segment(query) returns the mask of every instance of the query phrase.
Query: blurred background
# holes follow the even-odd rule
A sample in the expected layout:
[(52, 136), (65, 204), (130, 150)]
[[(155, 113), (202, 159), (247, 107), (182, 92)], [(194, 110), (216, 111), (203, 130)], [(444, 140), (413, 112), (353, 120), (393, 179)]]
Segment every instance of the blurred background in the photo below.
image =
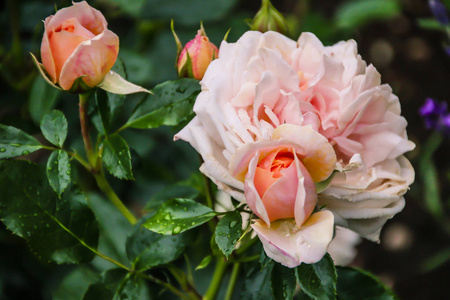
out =
[[(360, 55), (369, 63), (373, 63), (382, 76), (382, 81), (391, 85), (401, 102), (403, 113), (409, 124), (408, 131), (409, 138), (416, 143), (416, 149), (407, 155), (416, 169), (416, 181), (406, 195), (406, 208), (386, 224), (381, 235), (381, 244), (364, 241), (357, 246), (358, 254), (353, 264), (375, 273), (403, 299), (445, 299), (450, 272), (450, 127), (438, 131), (426, 128), (419, 109), (428, 97), (443, 103), (450, 101), (450, 57), (445, 48), (448, 38), (444, 27), (434, 18), (426, 0), (378, 0), (338, 1), (278, 0), (271, 3), (285, 15), (289, 25), (289, 36), (296, 40), (302, 31), (312, 31), (327, 46), (344, 39), (357, 40)], [(120, 37), (120, 59), (124, 63), (129, 80), (150, 89), (163, 81), (176, 79), (175, 61), (176, 47), (170, 28), (170, 20), (174, 19), (175, 29), (183, 44), (194, 37), (202, 20), (210, 40), (218, 46), (229, 28), (228, 42), (234, 42), (249, 28), (247, 24), (260, 8), (260, 2), (253, 0), (88, 0), (90, 5), (102, 11), (109, 23), (108, 27)], [(6, 0), (0, 3), (0, 123), (17, 127), (43, 140), (38, 134), (40, 118), (48, 111), (56, 107), (64, 112), (69, 122), (69, 136), (65, 146), (77, 149), (82, 147), (78, 121), (77, 96), (55, 91), (39, 77), (28, 52), (38, 55), (44, 27), (42, 20), (60, 8), (70, 5), (71, 1), (53, 0)], [(172, 136), (179, 129), (166, 127), (153, 130), (127, 129), (125, 136), (131, 148), (135, 181), (119, 181), (111, 178), (114, 188), (137, 213), (168, 185), (185, 179), (198, 170), (199, 162), (196, 152), (183, 142), (172, 143)], [(61, 279), (71, 270), (71, 266), (62, 266), (37, 260), (23, 240), (12, 235), (0, 224), (0, 299), (72, 299), (70, 293), (60, 289)], [(142, 99), (142, 94), (128, 97), (116, 122), (119, 126), (131, 113), (134, 106)], [(43, 163), (48, 153), (39, 151), (27, 158)], [(93, 181), (80, 170), (78, 175), (89, 189), (94, 187)], [(443, 1), (449, 8), (450, 1)]]

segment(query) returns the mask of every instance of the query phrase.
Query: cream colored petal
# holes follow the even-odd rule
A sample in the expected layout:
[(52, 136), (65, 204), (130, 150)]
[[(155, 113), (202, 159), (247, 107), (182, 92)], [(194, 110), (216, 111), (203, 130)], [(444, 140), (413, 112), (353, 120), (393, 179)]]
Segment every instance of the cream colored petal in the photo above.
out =
[(299, 229), (294, 219), (285, 219), (273, 222), (269, 228), (262, 220), (257, 220), (252, 226), (258, 235), (263, 245), (266, 254), (274, 260), (289, 268), (293, 268), (303, 263), (311, 264), (319, 261), (327, 252), (327, 248), (333, 237), (333, 214), (326, 211), (321, 211), (311, 215), (311, 216)]

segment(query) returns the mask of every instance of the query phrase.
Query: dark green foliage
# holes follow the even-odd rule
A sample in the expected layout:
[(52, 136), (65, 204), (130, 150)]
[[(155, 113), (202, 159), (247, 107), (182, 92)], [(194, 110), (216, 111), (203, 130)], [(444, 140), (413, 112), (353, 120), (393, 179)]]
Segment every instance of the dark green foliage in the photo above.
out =
[(66, 192), (60, 200), (48, 183), (45, 173), (45, 168), (26, 161), (1, 161), (0, 166), (0, 188), (4, 193), (0, 200), (0, 217), (7, 228), (17, 235), (27, 240), (33, 252), (44, 261), (53, 261), (59, 263), (78, 263), (90, 261), (94, 257), (94, 253), (87, 248), (96, 249), (98, 241), (98, 226), (93, 214), (87, 206), (84, 195), (79, 191), (75, 189)]

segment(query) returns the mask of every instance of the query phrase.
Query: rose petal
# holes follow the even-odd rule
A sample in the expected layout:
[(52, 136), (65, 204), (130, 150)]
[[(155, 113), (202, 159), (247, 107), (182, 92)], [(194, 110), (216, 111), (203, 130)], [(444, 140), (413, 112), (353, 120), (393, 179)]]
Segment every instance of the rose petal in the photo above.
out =
[(57, 32), (54, 31), (49, 33), (48, 32), (51, 51), (54, 61), (56, 74), (56, 78), (60, 81), (60, 77), (61, 71), (64, 65), (68, 59), (81, 43), (85, 41), (89, 40), (89, 37), (79, 35), (63, 30), (61, 30)]
[(116, 34), (109, 30), (105, 30), (104, 32), (90, 40), (81, 43), (67, 60), (61, 71), (60, 80), (60, 84), (62, 88), (67, 90), (70, 89), (76, 79), (83, 76), (83, 80), (89, 87), (93, 87), (100, 83), (106, 74), (107, 74), (114, 64), (117, 58), (119, 47), (119, 39)]
[(301, 127), (289, 124), (283, 124), (276, 128), (273, 133), (272, 138), (276, 140), (279, 139), (284, 139), (292, 142), (301, 147), (302, 152), (297, 152), (301, 157), (302, 162), (315, 182), (319, 182), (328, 178), (334, 170), (336, 162), (336, 155), (333, 148), (326, 138), (321, 135), (317, 132), (313, 130), (311, 126), (303, 126)]
[(272, 222), (270, 228), (261, 220), (257, 220), (252, 226), (263, 244), (264, 250), (269, 257), (285, 266), (292, 268), (304, 263), (314, 263), (320, 260), (327, 252), (327, 248), (333, 237), (333, 214), (326, 211), (321, 211), (311, 215), (311, 216), (299, 229), (294, 219), (285, 219)]
[(80, 24), (96, 35), (97, 35), (104, 31), (107, 27), (107, 22), (102, 13), (96, 9), (90, 6), (86, 1), (76, 3), (74, 1), (72, 6), (60, 9), (57, 12), (46, 24), (46, 30), (51, 31), (55, 29), (61, 25), (64, 21), (68, 19), (73, 18), (77, 19)]

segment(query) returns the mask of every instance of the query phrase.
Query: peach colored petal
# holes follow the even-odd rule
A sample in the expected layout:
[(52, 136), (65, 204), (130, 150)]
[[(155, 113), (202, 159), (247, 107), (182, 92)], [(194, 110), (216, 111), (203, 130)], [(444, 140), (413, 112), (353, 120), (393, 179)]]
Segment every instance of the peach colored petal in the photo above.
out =
[[(64, 65), (67, 60), (79, 45), (83, 42), (90, 39), (90, 37), (79, 35), (59, 28), (58, 31), (53, 31), (48, 33), (51, 50), (55, 66), (56, 76), (58, 82), (60, 75), (62, 69)], [(81, 26), (76, 21), (72, 19), (72, 22), (75, 27)], [(77, 29), (77, 31), (83, 31), (78, 29)]]
[(336, 162), (336, 155), (333, 148), (326, 138), (317, 132), (313, 130), (311, 126), (299, 126), (288, 124), (283, 124), (275, 129), (272, 135), (273, 140), (281, 139), (290, 141), (300, 147), (301, 152), (296, 151), (301, 157), (302, 162), (315, 182), (319, 182), (328, 178), (334, 170)]
[(258, 167), (256, 167), (255, 174), (253, 181), (254, 181), (255, 187), (258, 192), (259, 196), (262, 198), (269, 187), (277, 181), (277, 179), (273, 177), (273, 173), (262, 168)]
[[(297, 189), (299, 181), (295, 164), (292, 164), (290, 167), (281, 171), (283, 176), (279, 178), (269, 187), (262, 198), (262, 202), (267, 212), (270, 222), (280, 219), (289, 218), (294, 218), (294, 211)], [(251, 178), (246, 178), (246, 183), (253, 179)]]
[(333, 237), (333, 214), (327, 211), (323, 211), (312, 214), (309, 218), (299, 229), (294, 219), (285, 219), (277, 221), (271, 223), (269, 228), (262, 220), (257, 220), (252, 226), (262, 243), (266, 254), (274, 260), (290, 268), (296, 267), (302, 263), (307, 263), (309, 264), (317, 262), (326, 254), (327, 248)]
[[(55, 83), (57, 82), (56, 70), (54, 61), (51, 49), (47, 31), (44, 32), (44, 33), (40, 51), (41, 53), (41, 59), (43, 64), (46, 71), (49, 75), (52, 82)], [(46, 18), (44, 22), (44, 26), (47, 27), (47, 23), (51, 20), (52, 16)]]
[(119, 39), (116, 34), (109, 30), (105, 30), (103, 33), (90, 40), (81, 43), (68, 59), (61, 71), (60, 80), (60, 84), (62, 88), (67, 90), (71, 88), (75, 80), (83, 75), (83, 80), (89, 87), (93, 87), (100, 83), (106, 74), (112, 68), (117, 58), (119, 47)]
[(298, 175), (298, 182), (296, 194), (295, 204), (294, 211), (294, 215), (297, 226), (301, 226), (304, 222), (311, 214), (316, 206), (317, 200), (317, 194), (315, 185), (313, 180), (303, 164), (302, 164), (297, 157), (295, 161)]
[(46, 25), (46, 30), (51, 31), (55, 29), (60, 26), (64, 21), (68, 19), (73, 18), (77, 19), (79, 23), (90, 31), (95, 35), (97, 35), (104, 31), (107, 27), (107, 22), (102, 13), (96, 9), (90, 6), (86, 1), (75, 3), (74, 1), (73, 5), (59, 10)]
[(255, 171), (259, 160), (260, 154), (259, 152), (256, 152), (254, 156), (251, 159), (248, 165), (248, 172), (246, 176), (249, 180), (245, 180), (244, 188), (245, 200), (252, 211), (256, 214), (270, 227), (270, 220), (267, 211), (257, 190), (255, 185), (254, 180), (250, 180), (255, 177)]

